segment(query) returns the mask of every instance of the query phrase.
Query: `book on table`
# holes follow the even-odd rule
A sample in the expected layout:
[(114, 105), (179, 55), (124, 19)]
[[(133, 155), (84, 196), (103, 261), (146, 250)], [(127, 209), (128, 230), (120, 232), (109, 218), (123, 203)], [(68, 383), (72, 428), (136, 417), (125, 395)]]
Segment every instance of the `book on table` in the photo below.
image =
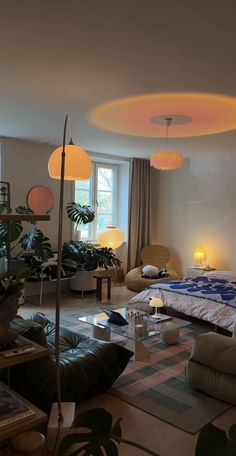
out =
[(15, 422), (20, 420), (24, 420), (31, 417), (35, 415), (35, 411), (30, 408), (26, 403), (15, 395), (4, 383), (0, 382), (0, 428), (11, 424)]
[(14, 354), (20, 354), (27, 350), (32, 349), (33, 349), (33, 343), (29, 340), (23, 337), (24, 336), (17, 335), (15, 339), (12, 342), (8, 343), (4, 343), (0, 344), (0, 355)]

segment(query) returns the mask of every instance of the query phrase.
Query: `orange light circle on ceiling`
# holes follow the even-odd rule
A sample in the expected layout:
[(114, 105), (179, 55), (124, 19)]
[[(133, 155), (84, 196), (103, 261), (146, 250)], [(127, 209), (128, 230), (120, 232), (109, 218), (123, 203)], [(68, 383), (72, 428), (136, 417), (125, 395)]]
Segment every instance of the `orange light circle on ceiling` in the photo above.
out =
[(171, 117), (171, 115), (181, 115), (191, 117), (193, 121), (179, 125), (171, 125), (168, 134), (169, 137), (186, 137), (208, 135), (229, 131), (236, 128), (236, 98), (219, 94), (190, 92), (168, 92), (164, 93), (155, 93), (135, 96), (118, 99), (101, 105), (93, 109), (90, 113), (89, 118), (91, 122), (100, 128), (112, 132), (135, 136), (152, 137), (165, 137), (165, 127), (150, 120), (156, 116)]
[(28, 206), (35, 214), (40, 215), (47, 214), (53, 207), (55, 202), (54, 197), (52, 193), (47, 187), (38, 185), (32, 188), (29, 192), (27, 196), (27, 202)]

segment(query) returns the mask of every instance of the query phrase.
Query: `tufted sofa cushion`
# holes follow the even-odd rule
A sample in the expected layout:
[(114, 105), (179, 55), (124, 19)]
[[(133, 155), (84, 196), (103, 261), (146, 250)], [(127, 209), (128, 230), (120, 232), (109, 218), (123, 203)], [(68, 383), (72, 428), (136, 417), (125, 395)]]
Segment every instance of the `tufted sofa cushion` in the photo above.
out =
[[(123, 347), (113, 343), (101, 341), (84, 336), (77, 332), (73, 332), (66, 328), (60, 328), (60, 359), (61, 379), (62, 401), (75, 401), (77, 404), (91, 397), (108, 389), (124, 369), (133, 353)], [(56, 400), (55, 367), (55, 327), (54, 323), (47, 319), (45, 315), (39, 313), (32, 315), (31, 320), (16, 319), (11, 323), (12, 328), (22, 335), (40, 344), (48, 347), (49, 351), (49, 355), (24, 364), (18, 365), (11, 368), (11, 382), (14, 389), (15, 389), (25, 397), (45, 411), (49, 411), (52, 403)]]

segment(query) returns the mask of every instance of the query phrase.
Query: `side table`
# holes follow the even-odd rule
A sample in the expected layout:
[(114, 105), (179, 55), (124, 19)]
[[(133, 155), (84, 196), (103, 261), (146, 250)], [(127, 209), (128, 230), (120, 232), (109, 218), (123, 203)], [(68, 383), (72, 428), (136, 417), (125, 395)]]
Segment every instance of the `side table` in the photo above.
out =
[(216, 270), (215, 268), (211, 268), (199, 267), (195, 266), (197, 267), (191, 266), (193, 267), (189, 267), (187, 270), (185, 277), (194, 277), (203, 275), (204, 273)]
[(95, 273), (93, 277), (96, 279), (96, 298), (97, 296), (99, 300), (102, 300), (102, 288), (103, 280), (107, 281), (107, 299), (110, 299), (111, 297), (111, 274), (106, 272), (97, 272), (99, 273)]

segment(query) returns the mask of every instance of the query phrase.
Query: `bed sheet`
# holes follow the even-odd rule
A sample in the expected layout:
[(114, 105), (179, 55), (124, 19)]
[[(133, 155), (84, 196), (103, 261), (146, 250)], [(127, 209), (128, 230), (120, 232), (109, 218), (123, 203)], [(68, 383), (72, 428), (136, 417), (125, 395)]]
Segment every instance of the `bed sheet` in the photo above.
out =
[(236, 323), (236, 309), (214, 301), (197, 297), (179, 294), (177, 293), (164, 290), (152, 289), (145, 289), (132, 298), (128, 303), (128, 305), (136, 305), (142, 302), (142, 308), (144, 305), (149, 306), (149, 297), (154, 296), (162, 298), (166, 306), (170, 307), (187, 315), (201, 319), (212, 323), (229, 331), (233, 332), (234, 326)]

